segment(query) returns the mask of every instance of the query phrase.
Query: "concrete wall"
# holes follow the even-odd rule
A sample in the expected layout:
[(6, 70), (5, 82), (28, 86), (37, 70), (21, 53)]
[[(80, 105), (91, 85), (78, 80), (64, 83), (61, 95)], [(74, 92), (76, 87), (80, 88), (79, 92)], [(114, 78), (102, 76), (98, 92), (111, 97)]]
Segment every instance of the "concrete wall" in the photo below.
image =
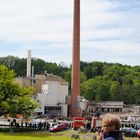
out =
[(17, 77), (16, 76), (15, 81), (20, 84), (21, 87), (26, 87), (33, 86), (33, 88), (35, 89), (34, 94), (41, 93), (42, 91), (42, 85), (47, 81), (54, 81), (62, 83), (66, 83), (65, 80), (58, 76), (52, 75), (53, 74), (49, 75), (49, 73), (47, 76), (43, 75), (36, 74), (33, 80), (33, 85), (32, 84), (32, 79), (30, 78)]
[(61, 106), (62, 110), (61, 109), (61, 113), (63, 116), (67, 116), (67, 111), (68, 107), (66, 103), (66, 97), (68, 94), (68, 83), (66, 82), (50, 81), (46, 81), (45, 84), (42, 85), (42, 93), (38, 93), (36, 97), (36, 99), (40, 102), (41, 108), (36, 110), (36, 112), (43, 112), (44, 115), (44, 107), (47, 106)]

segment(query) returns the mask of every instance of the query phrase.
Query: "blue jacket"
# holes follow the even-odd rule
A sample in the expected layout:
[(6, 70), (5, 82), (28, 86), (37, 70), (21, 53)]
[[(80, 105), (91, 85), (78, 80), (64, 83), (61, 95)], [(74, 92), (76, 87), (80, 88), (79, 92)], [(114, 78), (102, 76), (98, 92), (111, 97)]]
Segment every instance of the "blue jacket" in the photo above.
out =
[(123, 137), (122, 132), (120, 131), (115, 131), (111, 132), (104, 134), (104, 140), (124, 140)]
[(105, 140), (116, 140), (116, 139), (112, 137), (108, 137), (108, 138), (103, 139)]

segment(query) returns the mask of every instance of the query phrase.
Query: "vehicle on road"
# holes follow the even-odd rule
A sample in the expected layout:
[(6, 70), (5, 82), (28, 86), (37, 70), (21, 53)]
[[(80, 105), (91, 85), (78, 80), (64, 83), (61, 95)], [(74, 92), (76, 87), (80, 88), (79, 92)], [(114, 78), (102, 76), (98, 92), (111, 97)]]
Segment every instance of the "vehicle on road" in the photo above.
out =
[(72, 127), (74, 130), (78, 130), (78, 129), (83, 127), (84, 129), (85, 125), (85, 118), (83, 117), (73, 117), (72, 126)]
[(66, 130), (67, 128), (67, 124), (65, 123), (61, 123), (56, 125), (55, 125), (49, 128), (49, 131), (54, 132), (61, 131), (62, 130)]
[(137, 135), (140, 139), (140, 129), (138, 130), (137, 131)]
[(120, 129), (122, 133), (126, 136), (133, 137), (137, 137), (138, 133), (137, 135), (137, 130), (136, 130), (133, 128), (129, 127), (125, 127)]

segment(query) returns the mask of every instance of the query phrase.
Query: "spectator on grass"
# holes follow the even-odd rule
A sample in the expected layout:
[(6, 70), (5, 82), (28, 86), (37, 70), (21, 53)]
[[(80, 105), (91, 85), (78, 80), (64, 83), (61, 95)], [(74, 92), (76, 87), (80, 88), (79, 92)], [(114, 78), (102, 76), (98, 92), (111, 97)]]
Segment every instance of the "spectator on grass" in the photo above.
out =
[(120, 130), (120, 125), (121, 127), (119, 119), (115, 116), (113, 115), (105, 115), (103, 118), (102, 123), (102, 127), (101, 132), (98, 132), (97, 135), (97, 140), (124, 140), (122, 134)]

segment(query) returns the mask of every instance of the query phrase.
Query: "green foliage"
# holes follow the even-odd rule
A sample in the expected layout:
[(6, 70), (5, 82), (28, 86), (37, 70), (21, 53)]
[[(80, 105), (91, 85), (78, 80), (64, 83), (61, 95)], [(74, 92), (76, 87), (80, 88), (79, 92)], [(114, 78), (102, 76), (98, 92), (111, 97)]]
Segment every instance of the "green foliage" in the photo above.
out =
[[(64, 79), (65, 73), (66, 72), (70, 70), (66, 65), (65, 67), (65, 65), (48, 62), (45, 62), (44, 60), (37, 58), (32, 58), (32, 66), (34, 66), (34, 73), (37, 74), (44, 74), (45, 72), (46, 71), (51, 74), (58, 75), (58, 76), (62, 76)], [(16, 74), (16, 76), (20, 76), (25, 77), (26, 75), (27, 59), (25, 58), (21, 58), (21, 59), (17, 57), (12, 56), (8, 56), (6, 57), (1, 57), (0, 60), (0, 65), (4, 65), (10, 69), (14, 69), (14, 70)]]
[(106, 77), (103, 77), (100, 76), (96, 77), (85, 82), (81, 84), (81, 93), (86, 99), (91, 100), (101, 101), (103, 100), (105, 101), (106, 99), (110, 99), (109, 88), (110, 86), (109, 83), (110, 85), (109, 81), (106, 80)]
[[(139, 104), (140, 102), (140, 66), (133, 66), (124, 65), (117, 63), (95, 62), (85, 62), (81, 61), (80, 66), (80, 81), (81, 85), (80, 87), (81, 91), (80, 92), (86, 99), (91, 100), (98, 101), (107, 100), (124, 101), (124, 103), (135, 103)], [(51, 74), (51, 73), (58, 76), (62, 76), (65, 80), (69, 82), (69, 90), (70, 92), (71, 80), (71, 67), (69, 68), (63, 63), (59, 64), (48, 62), (44, 62), (46, 61), (36, 58), (32, 58), (32, 65), (34, 65), (35, 70), (35, 74), (42, 74), (46, 71)], [(4, 57), (0, 58), (0, 64), (4, 64), (5, 65), (9, 68), (15, 70), (16, 74), (16, 76), (26, 76), (26, 59), (23, 58), (21, 59), (17, 57), (9, 56), (8, 57)], [(9, 85), (8, 81), (4, 83), (1, 83), (4, 85), (0, 85), (3, 89), (6, 85)], [(5, 75), (0, 81), (3, 81), (3, 79), (8, 78), (10, 79), (10, 75)], [(12, 79), (15, 75), (15, 74), (12, 70), (11, 73)], [(5, 90), (6, 96), (8, 96), (8, 91)], [(13, 89), (13, 87), (11, 84), (11, 89)], [(6, 106), (5, 102), (3, 106)], [(16, 90), (15, 93), (17, 92)]]
[(109, 100), (118, 101), (124, 101), (124, 103), (128, 104), (130, 103), (135, 104), (135, 103), (139, 104), (140, 102), (140, 66), (136, 66), (132, 67), (127, 65), (122, 65), (117, 63), (113, 64), (114, 63), (108, 63), (94, 62), (92, 63), (82, 62), (82, 69), (85, 74), (87, 78), (87, 80), (82, 83), (81, 84), (81, 95), (83, 95), (86, 99), (90, 100), (99, 101), (111, 101)]
[(86, 79), (86, 76), (84, 72), (80, 72), (80, 83), (84, 83), (82, 82), (86, 81), (87, 77)]
[(87, 78), (87, 79), (91, 79), (93, 76), (92, 67), (88, 66), (84, 68), (84, 72)]
[(11, 114), (11, 115), (20, 114), (24, 114), (26, 116), (30, 115), (30, 114), (38, 105), (38, 103), (34, 100), (32, 98), (33, 89), (29, 87), (30, 88), (21, 88), (14, 80), (14, 78), (15, 74), (13, 70), (9, 70), (6, 66), (2, 65), (0, 65), (0, 115)]

